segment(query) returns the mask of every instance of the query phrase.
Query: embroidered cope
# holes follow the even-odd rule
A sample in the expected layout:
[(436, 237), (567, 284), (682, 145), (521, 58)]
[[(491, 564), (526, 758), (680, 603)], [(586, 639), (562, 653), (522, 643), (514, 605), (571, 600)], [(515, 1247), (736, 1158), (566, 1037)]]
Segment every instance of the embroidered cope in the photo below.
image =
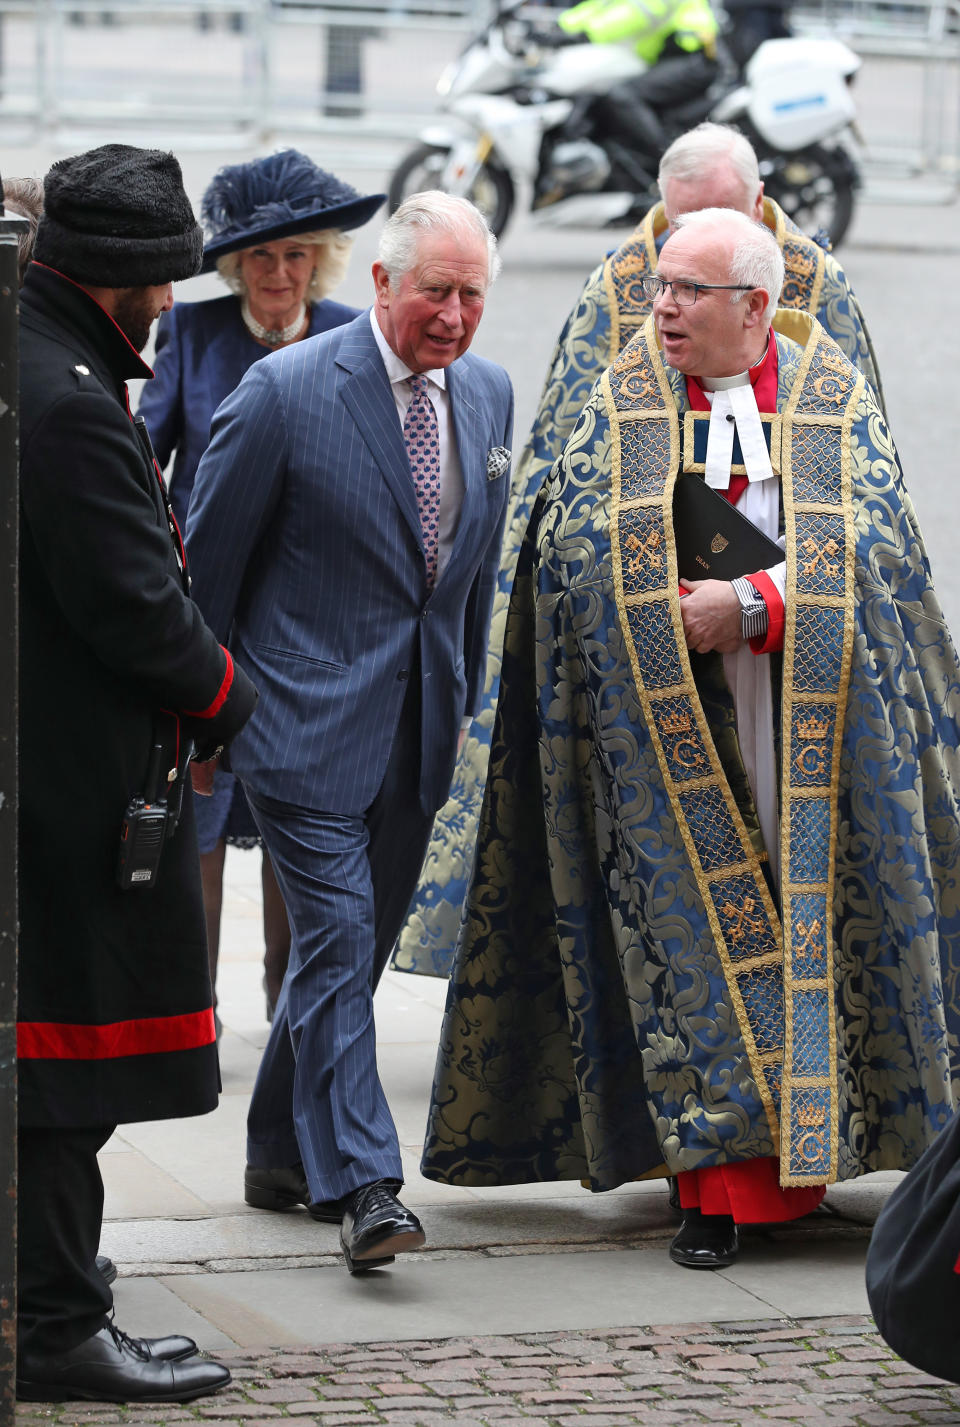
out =
[[(778, 830), (763, 829), (745, 765), (741, 721), (721, 659), (685, 648), (671, 519), (677, 472), (703, 473), (709, 412), (693, 409), (682, 377), (664, 366), (651, 321), (598, 382), (532, 515), (513, 585), (480, 831), (444, 1020), (423, 1161), (426, 1178), (465, 1186), (583, 1178), (599, 1191), (638, 1177), (777, 1158), (781, 1186), (818, 1186), (877, 1170), (909, 1168), (953, 1113), (960, 1096), (960, 900), (954, 875), (960, 853), (960, 665), (937, 600), (912, 506), (879, 405), (863, 377), (813, 318), (780, 311), (775, 318), (778, 380), (773, 404), (757, 397), (781, 494), (787, 577), (782, 651), (771, 658)], [(766, 876), (771, 843), (780, 857), (778, 895)]]

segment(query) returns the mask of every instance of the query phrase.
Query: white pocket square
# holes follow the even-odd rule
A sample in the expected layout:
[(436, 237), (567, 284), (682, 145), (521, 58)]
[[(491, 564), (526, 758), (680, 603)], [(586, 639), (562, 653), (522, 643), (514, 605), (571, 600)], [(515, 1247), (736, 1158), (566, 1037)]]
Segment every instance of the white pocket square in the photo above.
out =
[(489, 450), (486, 458), (486, 471), (488, 480), (492, 480), (501, 476), (509, 467), (511, 460), (512, 452), (507, 448), (499, 446)]

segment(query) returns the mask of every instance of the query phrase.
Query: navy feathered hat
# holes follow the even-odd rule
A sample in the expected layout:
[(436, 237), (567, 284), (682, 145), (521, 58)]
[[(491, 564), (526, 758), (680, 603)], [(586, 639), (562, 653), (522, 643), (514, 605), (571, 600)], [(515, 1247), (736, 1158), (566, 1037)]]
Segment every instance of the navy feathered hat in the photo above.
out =
[(385, 201), (386, 194), (362, 195), (345, 182), (314, 164), (306, 155), (295, 149), (286, 149), (260, 159), (223, 167), (214, 177), (203, 196), (201, 217), (207, 235), (201, 271), (211, 271), (219, 258), (231, 252), (300, 233), (327, 228), (352, 229), (365, 224)]

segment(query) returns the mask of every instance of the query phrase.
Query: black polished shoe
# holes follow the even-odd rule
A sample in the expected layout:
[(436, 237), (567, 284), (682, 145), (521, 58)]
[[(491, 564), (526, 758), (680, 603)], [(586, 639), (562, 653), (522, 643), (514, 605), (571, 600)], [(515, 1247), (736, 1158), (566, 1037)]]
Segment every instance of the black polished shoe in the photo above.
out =
[(110, 1285), (117, 1279), (117, 1269), (115, 1263), (107, 1255), (96, 1254), (96, 1268), (103, 1278), (106, 1284)]
[(159, 1338), (144, 1338), (132, 1339), (152, 1358), (169, 1362), (180, 1362), (195, 1355), (200, 1351), (194, 1340), (184, 1335), (170, 1335)]
[(352, 1274), (391, 1263), (396, 1253), (417, 1249), (425, 1243), (425, 1235), (420, 1221), (399, 1202), (390, 1181), (377, 1181), (359, 1188), (347, 1195), (340, 1236), (341, 1245), (347, 1267)]
[(683, 1222), (669, 1249), (669, 1256), (674, 1262), (687, 1267), (713, 1270), (729, 1266), (736, 1261), (739, 1246), (737, 1226), (730, 1215), (705, 1215), (698, 1209), (685, 1209), (683, 1213)]
[(247, 1165), (244, 1178), (244, 1200), (252, 1207), (275, 1211), (284, 1211), (299, 1205), (304, 1205), (315, 1221), (340, 1224), (344, 1211), (346, 1199), (311, 1203), (306, 1177), (301, 1164), (292, 1167), (264, 1168)]
[[(21, 1354), (17, 1362), (16, 1397), (23, 1401), (55, 1402), (73, 1400), (156, 1403), (189, 1401), (227, 1386), (231, 1379), (228, 1369), (213, 1360), (191, 1355), (185, 1362), (159, 1357), (147, 1347), (150, 1340), (137, 1340), (109, 1324), (76, 1347), (62, 1354)], [(160, 1339), (153, 1342), (172, 1343), (177, 1339)]]

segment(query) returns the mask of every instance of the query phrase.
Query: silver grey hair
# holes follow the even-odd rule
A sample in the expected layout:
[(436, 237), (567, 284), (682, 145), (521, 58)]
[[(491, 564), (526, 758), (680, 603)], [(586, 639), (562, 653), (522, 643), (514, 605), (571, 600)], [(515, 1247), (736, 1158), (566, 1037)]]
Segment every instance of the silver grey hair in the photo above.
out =
[(487, 254), (487, 288), (491, 286), (499, 273), (501, 265), (496, 239), (479, 210), (468, 200), (450, 195), (438, 190), (429, 190), (412, 195), (403, 201), (386, 222), (381, 232), (378, 249), (378, 258), (389, 277), (391, 288), (416, 265), (419, 241), (424, 233), (440, 230), (459, 236), (471, 231), (485, 242)]
[[(316, 263), (305, 294), (305, 299), (309, 306), (320, 301), (334, 290), (345, 277), (352, 245), (352, 236), (338, 229), (329, 228), (292, 235), (289, 240), (301, 246), (316, 246)], [(252, 243), (248, 248), (229, 253), (216, 260), (217, 272), (235, 294), (241, 298), (246, 295), (246, 287), (240, 271), (242, 253), (258, 246)]]
[(678, 137), (665, 151), (661, 160), (658, 175), (658, 184), (663, 198), (666, 183), (669, 179), (696, 180), (710, 176), (718, 162), (727, 161), (743, 184), (746, 203), (752, 204), (759, 190), (760, 180), (757, 156), (747, 138), (734, 127), (706, 121)]
[(21, 286), (31, 259), (39, 221), (43, 212), (44, 192), (42, 180), (32, 177), (18, 177), (3, 180), (3, 197), (5, 206), (8, 211), (26, 219), (29, 225), (28, 230), (18, 235), (18, 279)]
[[(677, 216), (676, 229), (716, 226), (727, 231), (734, 244), (729, 275), (730, 283), (744, 284), (750, 288), (761, 288), (769, 294), (763, 317), (771, 316), (778, 305), (783, 284), (785, 271), (783, 255), (774, 235), (762, 224), (733, 209), (709, 208)], [(741, 301), (746, 294), (732, 292), (731, 302)]]

